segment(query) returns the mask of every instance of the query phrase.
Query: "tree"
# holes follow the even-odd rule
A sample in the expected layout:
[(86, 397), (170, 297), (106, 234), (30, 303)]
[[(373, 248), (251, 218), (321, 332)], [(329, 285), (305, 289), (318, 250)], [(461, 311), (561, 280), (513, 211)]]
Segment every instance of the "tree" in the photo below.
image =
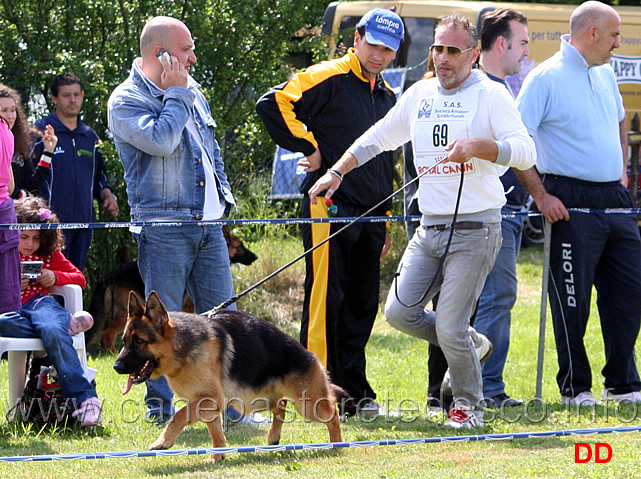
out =
[[(122, 169), (107, 131), (107, 100), (112, 90), (126, 78), (138, 53), (139, 34), (148, 19), (159, 14), (179, 18), (192, 30), (198, 62), (192, 72), (210, 103), (218, 126), (217, 132), (230, 179), (237, 195), (241, 193), (247, 173), (264, 169), (273, 151), (273, 144), (260, 125), (254, 110), (256, 98), (271, 86), (287, 79), (291, 69), (283, 59), (290, 50), (316, 52), (316, 60), (322, 56), (319, 38), (311, 34), (312, 27), (320, 24), (327, 0), (184, 0), (177, 2), (158, 0), (63, 0), (0, 0), (0, 74), (3, 82), (19, 90), (25, 99), (44, 98), (52, 109), (47, 89), (49, 80), (61, 71), (73, 71), (81, 77), (85, 86), (84, 119), (103, 139), (103, 151), (109, 178), (120, 200), (121, 212), (120, 220), (129, 220)], [(97, 230), (86, 272), (90, 283), (118, 265), (133, 258), (136, 252), (127, 230)]]

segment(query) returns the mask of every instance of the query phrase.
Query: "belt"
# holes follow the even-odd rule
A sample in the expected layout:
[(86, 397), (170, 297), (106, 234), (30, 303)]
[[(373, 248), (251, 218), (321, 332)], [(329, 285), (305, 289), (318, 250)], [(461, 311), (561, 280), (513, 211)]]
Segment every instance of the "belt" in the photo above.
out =
[[(463, 222), (458, 222), (453, 225), (455, 230), (464, 229), (468, 229), (472, 230), (481, 229), (484, 227), (484, 223), (479, 221), (461, 221)], [(438, 231), (442, 231), (450, 229), (452, 226), (452, 224), (438, 224), (434, 225), (430, 225), (426, 228), (434, 229)]]

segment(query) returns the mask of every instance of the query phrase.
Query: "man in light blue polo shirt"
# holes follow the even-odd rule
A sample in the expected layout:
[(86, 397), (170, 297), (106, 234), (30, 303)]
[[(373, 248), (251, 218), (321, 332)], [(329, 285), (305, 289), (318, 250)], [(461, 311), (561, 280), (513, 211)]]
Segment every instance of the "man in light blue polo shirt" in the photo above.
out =
[[(560, 51), (537, 67), (526, 79), (517, 100), (518, 107), (525, 125), (537, 146), (537, 167), (543, 178), (542, 184), (535, 171), (529, 171), (527, 187), (545, 218), (553, 223), (550, 261), (551, 279), (549, 292), (559, 364), (557, 378), (563, 404), (593, 406), (597, 401), (590, 391), (592, 383), (591, 369), (583, 341), (590, 310), (591, 288), (595, 286), (606, 355), (602, 400), (608, 401), (641, 403), (641, 383), (635, 362), (634, 349), (640, 326), (641, 312), (641, 244), (635, 214), (606, 214), (603, 210), (610, 208), (629, 208), (635, 205), (627, 189), (627, 127), (624, 108), (612, 68), (608, 64), (614, 49), (619, 47), (621, 18), (613, 8), (596, 1), (587, 1), (574, 11), (570, 21), (570, 35), (563, 36)], [(599, 211), (568, 213), (567, 208), (588, 208)]]

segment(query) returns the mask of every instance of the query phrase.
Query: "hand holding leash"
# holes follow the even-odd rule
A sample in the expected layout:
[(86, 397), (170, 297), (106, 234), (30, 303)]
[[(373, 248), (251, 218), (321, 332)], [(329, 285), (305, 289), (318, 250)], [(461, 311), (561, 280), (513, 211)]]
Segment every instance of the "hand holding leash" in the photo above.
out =
[(447, 153), (449, 162), (458, 163), (464, 163), (475, 157), (492, 162), (496, 161), (498, 153), (498, 147), (494, 141), (490, 140), (475, 138), (470, 139), (455, 139), (444, 148)]
[(308, 192), (310, 198), (311, 204), (317, 204), (317, 197), (324, 191), (326, 190), (325, 199), (330, 199), (335, 192), (340, 186), (343, 180), (343, 176), (353, 169), (359, 166), (356, 157), (347, 151), (334, 165), (333, 167), (328, 169), (326, 173), (312, 186)]
[[(329, 241), (363, 218), (367, 216), (410, 185), (418, 181), (425, 175), (431, 172), (439, 165), (447, 161), (449, 157), (444, 157), (434, 163), (431, 167), (427, 168), (421, 173), (375, 205), (365, 212), (345, 225), (337, 231), (327, 237), (300, 255), (250, 287), (210, 310), (201, 314), (210, 318), (222, 309), (226, 308), (247, 294), (275, 276)], [(321, 189), (316, 189), (313, 199), (315, 202), (319, 192), (324, 191)], [(321, 182), (325, 176), (329, 175), (334, 176), (331, 172), (323, 176), (317, 183)], [(310, 199), (312, 199), (312, 189), (316, 188), (316, 183), (310, 190)]]
[(317, 204), (317, 198), (323, 191), (327, 191), (324, 196), (326, 199), (330, 199), (338, 188), (339, 188), (343, 179), (330, 172), (335, 170), (328, 170), (310, 189), (308, 193), (311, 204)]

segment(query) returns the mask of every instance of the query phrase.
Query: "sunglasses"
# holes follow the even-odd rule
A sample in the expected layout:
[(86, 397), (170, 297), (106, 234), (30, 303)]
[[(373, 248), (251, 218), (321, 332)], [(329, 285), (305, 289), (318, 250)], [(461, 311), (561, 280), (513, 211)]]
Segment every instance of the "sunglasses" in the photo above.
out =
[(459, 47), (450, 45), (434, 44), (430, 46), (431, 51), (437, 54), (442, 54), (446, 49), (449, 56), (458, 56), (469, 51), (474, 49), (474, 47), (466, 48), (468, 49), (463, 50)]

